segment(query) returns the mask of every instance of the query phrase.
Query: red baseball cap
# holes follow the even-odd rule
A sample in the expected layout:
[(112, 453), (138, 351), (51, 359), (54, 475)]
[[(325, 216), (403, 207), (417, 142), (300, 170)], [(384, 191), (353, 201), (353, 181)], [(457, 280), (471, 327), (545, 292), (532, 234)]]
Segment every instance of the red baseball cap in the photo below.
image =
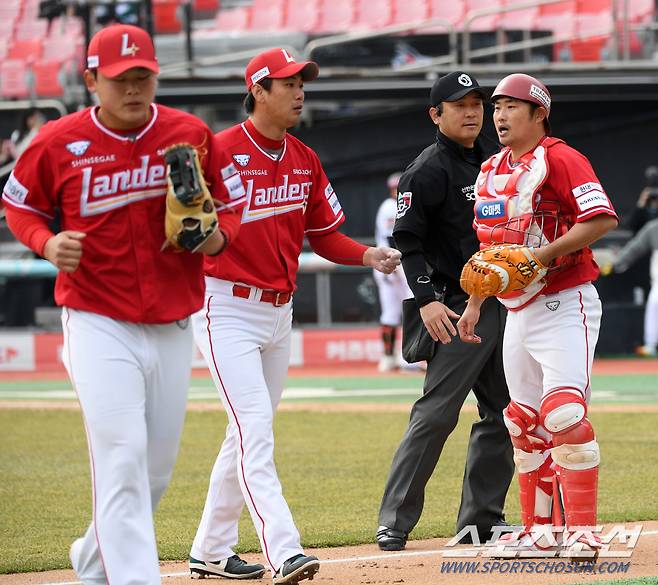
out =
[(87, 68), (96, 69), (104, 75), (111, 78), (119, 75), (132, 68), (145, 68), (155, 73), (159, 73), (159, 68), (152, 39), (145, 30), (135, 26), (122, 24), (115, 24), (102, 29), (94, 35), (90, 42), (87, 53)]
[(273, 78), (278, 79), (291, 77), (301, 72), (304, 81), (311, 81), (317, 78), (319, 73), (319, 69), (318, 64), (312, 61), (298, 62), (284, 49), (280, 48), (274, 48), (260, 54), (253, 58), (248, 64), (245, 71), (245, 80), (248, 91), (256, 83), (265, 78)]

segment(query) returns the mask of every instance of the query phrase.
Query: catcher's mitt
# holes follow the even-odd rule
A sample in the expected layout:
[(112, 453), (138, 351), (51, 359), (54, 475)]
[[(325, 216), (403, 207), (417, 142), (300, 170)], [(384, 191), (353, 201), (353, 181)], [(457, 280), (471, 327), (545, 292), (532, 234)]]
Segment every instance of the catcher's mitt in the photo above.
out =
[(465, 265), (461, 274), (460, 283), (463, 290), (470, 295), (485, 297), (500, 295), (521, 290), (537, 282), (546, 275), (548, 268), (539, 261), (531, 247), (514, 244), (496, 244), (474, 254)]
[(218, 226), (218, 221), (214, 202), (205, 182), (196, 151), (192, 145), (185, 143), (173, 145), (166, 149), (164, 156), (167, 167), (167, 175), (168, 189), (166, 197), (165, 226), (166, 240), (162, 248), (172, 245), (178, 252), (184, 249), (194, 252), (214, 233)]

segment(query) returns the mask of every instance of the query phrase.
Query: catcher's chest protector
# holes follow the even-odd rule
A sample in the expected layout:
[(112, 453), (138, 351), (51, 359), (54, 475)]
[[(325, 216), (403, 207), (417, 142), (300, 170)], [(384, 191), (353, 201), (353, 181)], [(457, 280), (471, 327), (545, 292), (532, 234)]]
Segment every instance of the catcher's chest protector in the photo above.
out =
[(549, 169), (547, 149), (561, 140), (545, 137), (534, 150), (525, 154), (509, 172), (498, 173), (501, 164), (510, 154), (510, 149), (506, 148), (483, 163), (481, 171), (476, 181), (475, 226), (482, 249), (494, 243), (513, 243), (538, 247), (555, 238), (543, 231), (543, 222), (539, 221), (535, 213), (538, 193), (548, 177)]
[[(557, 211), (550, 222), (552, 233), (546, 234), (546, 211), (536, 213), (539, 192), (549, 175), (548, 148), (563, 141), (546, 136), (533, 150), (525, 154), (509, 172), (497, 173), (501, 164), (510, 154), (510, 149), (506, 148), (483, 163), (476, 181), (476, 193), (474, 226), (482, 249), (496, 243), (510, 243), (535, 247), (541, 247), (556, 238)], [(541, 280), (524, 290), (505, 294), (497, 298), (510, 309), (520, 309), (537, 296), (545, 286), (545, 281)]]

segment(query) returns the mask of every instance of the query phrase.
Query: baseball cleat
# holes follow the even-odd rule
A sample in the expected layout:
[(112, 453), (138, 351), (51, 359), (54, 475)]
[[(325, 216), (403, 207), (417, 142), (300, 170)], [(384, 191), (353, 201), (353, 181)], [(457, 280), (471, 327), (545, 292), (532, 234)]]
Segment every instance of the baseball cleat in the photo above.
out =
[(243, 560), (238, 555), (234, 555), (225, 559), (217, 561), (205, 561), (196, 559), (191, 556), (189, 558), (189, 566), (192, 579), (203, 579), (207, 577), (221, 577), (229, 579), (257, 579), (262, 578), (266, 570), (264, 566), (258, 563), (250, 564)]
[(384, 551), (397, 551), (404, 550), (407, 540), (407, 533), (403, 531), (395, 529), (391, 529), (385, 526), (380, 526), (376, 534), (376, 538), (379, 548)]
[(273, 578), (274, 585), (295, 585), (301, 581), (306, 579), (313, 580), (314, 575), (320, 570), (320, 561), (314, 556), (309, 556), (302, 554), (298, 554), (285, 561), (281, 567), (276, 572)]

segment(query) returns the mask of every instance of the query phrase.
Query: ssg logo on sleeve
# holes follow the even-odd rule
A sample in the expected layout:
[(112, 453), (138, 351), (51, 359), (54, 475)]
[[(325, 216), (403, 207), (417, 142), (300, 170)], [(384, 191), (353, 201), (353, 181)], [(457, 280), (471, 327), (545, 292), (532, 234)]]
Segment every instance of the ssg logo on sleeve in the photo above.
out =
[(399, 219), (404, 216), (411, 206), (412, 198), (412, 192), (398, 192), (397, 204), (397, 208), (396, 219)]

